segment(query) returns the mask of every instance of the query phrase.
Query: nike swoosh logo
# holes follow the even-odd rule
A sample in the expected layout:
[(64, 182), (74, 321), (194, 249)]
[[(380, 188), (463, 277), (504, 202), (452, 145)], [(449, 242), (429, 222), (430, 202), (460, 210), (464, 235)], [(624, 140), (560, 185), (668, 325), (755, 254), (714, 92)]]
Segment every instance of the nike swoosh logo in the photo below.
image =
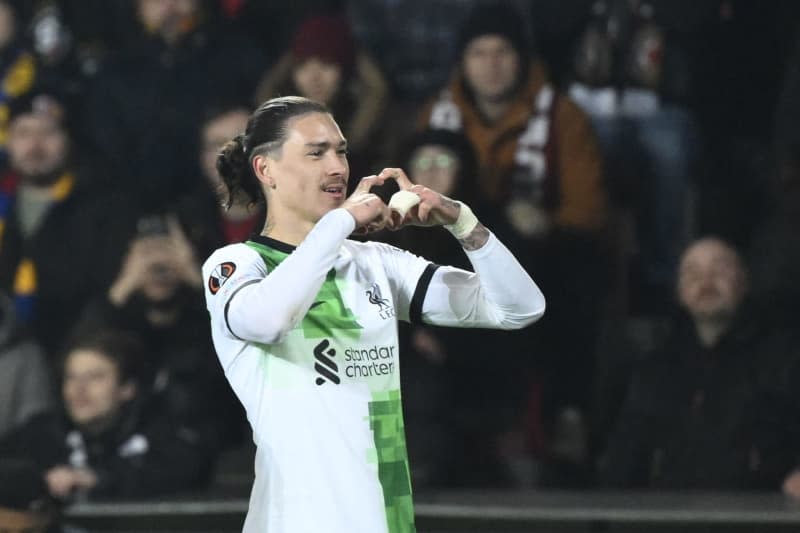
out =
[(322, 301), (317, 301), (312, 304), (309, 309), (312, 309), (326, 302)]

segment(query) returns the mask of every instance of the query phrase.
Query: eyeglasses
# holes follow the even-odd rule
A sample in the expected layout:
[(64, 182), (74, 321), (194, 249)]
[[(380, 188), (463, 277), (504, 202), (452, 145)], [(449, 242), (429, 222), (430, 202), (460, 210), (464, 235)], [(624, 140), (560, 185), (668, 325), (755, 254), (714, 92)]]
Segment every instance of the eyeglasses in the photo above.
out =
[(440, 154), (433, 156), (422, 156), (417, 158), (412, 161), (412, 167), (418, 171), (425, 171), (434, 168), (448, 170), (454, 167), (456, 163), (456, 158), (447, 154)]

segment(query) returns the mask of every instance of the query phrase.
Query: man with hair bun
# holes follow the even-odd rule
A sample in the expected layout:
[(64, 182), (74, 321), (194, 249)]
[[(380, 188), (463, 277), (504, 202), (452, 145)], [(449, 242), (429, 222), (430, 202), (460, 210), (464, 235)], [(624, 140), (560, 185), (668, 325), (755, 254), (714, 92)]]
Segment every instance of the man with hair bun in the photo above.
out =
[[(545, 302), (541, 291), (502, 243), (478, 221), (466, 205), (410, 181), (400, 168), (389, 168), (361, 180), (348, 198), (347, 142), (326, 106), (301, 97), (282, 97), (266, 101), (250, 117), (246, 130), (224, 146), (217, 165), (232, 197), (245, 191), (252, 200), (265, 199), (268, 208), (263, 230), (257, 238), (218, 249), (204, 264), (203, 273), (215, 347), (226, 375), (247, 413), (257, 446), (256, 475), (244, 531), (277, 533), (302, 531), (400, 533), (415, 531), (400, 391), (397, 320), (452, 326), (521, 329), (543, 315)], [(368, 233), (386, 228), (396, 230), (409, 226), (444, 226), (457, 238), (476, 272), (439, 265), (385, 244), (346, 240), (353, 233)], [(387, 205), (369, 189), (394, 179), (401, 188)], [(365, 373), (362, 353), (380, 354)]]

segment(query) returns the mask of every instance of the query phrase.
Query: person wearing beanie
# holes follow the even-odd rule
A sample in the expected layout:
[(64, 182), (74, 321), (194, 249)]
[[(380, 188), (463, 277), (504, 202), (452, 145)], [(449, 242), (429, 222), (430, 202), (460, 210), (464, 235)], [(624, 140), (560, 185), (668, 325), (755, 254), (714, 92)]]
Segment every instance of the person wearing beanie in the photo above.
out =
[(535, 54), (532, 39), (522, 16), (508, 3), (479, 4), (464, 20), (459, 39), (459, 56), (448, 84), (423, 108), (419, 121), (419, 128), (439, 128), (462, 132), (475, 148), (478, 164), (475, 195), (480, 198), (480, 215), (489, 220), (521, 258), (528, 258), (525, 267), (548, 286), (554, 311), (542, 328), (535, 332), (535, 338), (520, 340), (519, 348), (537, 356), (534, 375), (548, 375), (544, 400), (550, 412), (545, 414), (545, 424), (570, 405), (589, 408), (593, 354), (605, 279), (601, 268), (587, 271), (579, 265), (591, 264), (601, 266), (608, 260), (602, 247), (608, 208), (599, 146), (586, 114), (551, 82), (544, 64)]
[(388, 96), (388, 85), (380, 70), (368, 54), (357, 46), (346, 18), (338, 15), (314, 15), (302, 21), (293, 35), (290, 47), (281, 60), (264, 75), (255, 96), (256, 104), (277, 96), (297, 94), (325, 104), (332, 109), (340, 120), (351, 150), (360, 156), (381, 118)]

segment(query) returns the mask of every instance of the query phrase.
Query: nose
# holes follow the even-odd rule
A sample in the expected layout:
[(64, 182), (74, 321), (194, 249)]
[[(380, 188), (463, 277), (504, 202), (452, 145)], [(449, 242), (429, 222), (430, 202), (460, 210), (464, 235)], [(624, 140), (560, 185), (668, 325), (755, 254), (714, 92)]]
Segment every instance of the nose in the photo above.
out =
[(345, 155), (341, 155), (331, 150), (327, 159), (326, 171), (329, 176), (345, 176), (349, 168), (347, 159)]

